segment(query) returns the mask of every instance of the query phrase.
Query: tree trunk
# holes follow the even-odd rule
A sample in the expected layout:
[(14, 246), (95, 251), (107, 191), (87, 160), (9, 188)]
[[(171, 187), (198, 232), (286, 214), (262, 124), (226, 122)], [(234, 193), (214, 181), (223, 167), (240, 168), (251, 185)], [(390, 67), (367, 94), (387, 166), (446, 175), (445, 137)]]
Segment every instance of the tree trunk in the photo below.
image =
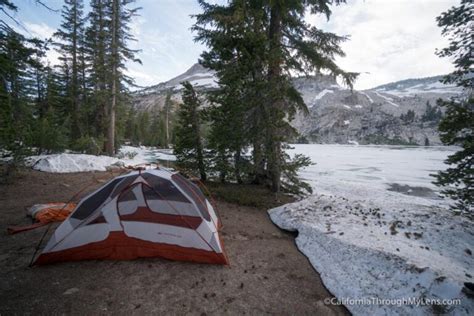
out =
[[(224, 166), (224, 168), (219, 168), (221, 169), (219, 172), (219, 177), (220, 183), (226, 183), (227, 174), (227, 170)], [(226, 162), (225, 151), (221, 150), (219, 150), (218, 155), (220, 162), (223, 166), (227, 163)]]
[(197, 137), (196, 145), (197, 149), (198, 169), (199, 169), (200, 177), (202, 181), (206, 181), (206, 175), (204, 161), (203, 152), (203, 148), (200, 136), (199, 125), (198, 123), (197, 125), (197, 129), (196, 133)]
[[(115, 153), (115, 119), (116, 97), (116, 80), (113, 80), (112, 85), (112, 98), (109, 110), (108, 117), (109, 115), (108, 119), (109, 125), (108, 123), (107, 138), (107, 154), (112, 157)], [(116, 71), (114, 69), (112, 72), (112, 76), (115, 76)]]
[[(105, 49), (105, 26), (104, 9), (102, 1), (98, 1), (98, 6), (97, 10), (98, 16), (97, 20), (98, 26), (96, 46), (97, 56), (94, 70), (97, 75), (97, 84), (96, 99), (98, 104), (97, 109), (98, 107), (99, 116), (97, 122), (97, 135), (106, 139), (107, 139), (106, 130), (106, 124), (108, 115), (108, 111), (106, 99), (104, 96), (107, 89), (107, 80), (105, 72), (106, 66)], [(106, 141), (101, 145), (103, 146), (102, 150), (107, 153), (107, 143)]]
[(165, 147), (168, 148), (169, 146), (169, 105), (167, 101), (165, 111)]
[(71, 86), (72, 108), (72, 134), (73, 138), (79, 138), (81, 133), (80, 134), (79, 112), (78, 89), (78, 64), (77, 60), (78, 40), (78, 29), (77, 2), (73, 8), (74, 12), (73, 21), (72, 46), (72, 66), (71, 75), (72, 79)]
[(271, 9), (269, 36), (270, 50), (269, 75), (269, 82), (271, 86), (271, 103), (267, 105), (266, 117), (268, 121), (266, 122), (268, 131), (266, 144), (267, 146), (269, 169), (272, 185), (272, 191), (276, 192), (280, 192), (281, 170), (281, 161), (280, 152), (281, 148), (280, 135), (278, 135), (278, 129), (277, 125), (280, 118), (279, 115), (282, 109), (282, 100), (279, 87), (280, 83), (282, 59), (281, 56), (281, 41), (282, 37), (281, 20), (281, 8), (276, 2)]
[(253, 183), (256, 184), (263, 184), (265, 181), (266, 176), (265, 173), (265, 160), (263, 156), (262, 147), (262, 143), (256, 138), (255, 137), (253, 144), (253, 156), (254, 172), (254, 176)]
[(196, 103), (193, 108), (193, 125), (195, 136), (195, 142), (197, 157), (198, 168), (200, 175), (200, 177), (202, 181), (206, 181), (207, 177), (206, 178), (205, 166), (204, 162), (203, 147), (201, 137), (200, 122), (198, 109), (197, 108), (198, 100), (196, 95), (194, 95), (194, 97), (196, 101)]
[(112, 96), (108, 114), (107, 146), (106, 150), (107, 154), (111, 156), (115, 154), (115, 114), (117, 98), (117, 85), (118, 77), (117, 79), (118, 57), (118, 45), (117, 40), (119, 24), (119, 0), (113, 0), (112, 5), (112, 41), (111, 45), (112, 65), (112, 81), (111, 94)]
[(237, 150), (236, 151), (234, 156), (235, 174), (235, 178), (236, 176), (237, 183), (242, 184), (241, 171), (241, 155), (240, 148)]
[(36, 69), (36, 80), (37, 100), (37, 104), (39, 104), (39, 116), (41, 119), (45, 117), (48, 109), (48, 103), (44, 101), (41, 84), (41, 79), (42, 81), (41, 75), (38, 69)]

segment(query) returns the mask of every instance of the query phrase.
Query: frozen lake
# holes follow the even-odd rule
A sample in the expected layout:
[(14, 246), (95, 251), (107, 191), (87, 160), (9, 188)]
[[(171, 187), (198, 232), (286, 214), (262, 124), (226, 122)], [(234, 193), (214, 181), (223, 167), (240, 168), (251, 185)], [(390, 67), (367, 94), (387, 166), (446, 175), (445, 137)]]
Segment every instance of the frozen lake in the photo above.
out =
[[(424, 196), (433, 198), (434, 194), (425, 194), (438, 189), (432, 182), (434, 178), (430, 175), (446, 168), (444, 161), (448, 155), (454, 152), (455, 148), (449, 147), (419, 147), (397, 146), (382, 146), (368, 145), (364, 146), (344, 145), (298, 144), (291, 145), (294, 149), (289, 150), (290, 154), (303, 154), (310, 157), (314, 165), (308, 167), (300, 172), (302, 178), (311, 183), (316, 190), (331, 193), (343, 191), (354, 191), (357, 186), (359, 191), (386, 190), (398, 184), (401, 191), (407, 191), (412, 187), (419, 188)], [(413, 192), (416, 196), (415, 189), (407, 193)]]

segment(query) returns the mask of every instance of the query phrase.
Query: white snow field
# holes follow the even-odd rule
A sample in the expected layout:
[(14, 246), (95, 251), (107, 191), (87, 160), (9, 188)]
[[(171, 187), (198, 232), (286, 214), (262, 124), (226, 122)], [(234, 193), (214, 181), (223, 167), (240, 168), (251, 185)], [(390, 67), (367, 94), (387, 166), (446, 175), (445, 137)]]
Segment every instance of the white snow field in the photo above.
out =
[(474, 272), (474, 224), (464, 216), (457, 216), (447, 209), (449, 202), (440, 198), (437, 193), (430, 174), (445, 168), (443, 161), (454, 149), (442, 147), (362, 146), (340, 145), (293, 145), (292, 154), (301, 153), (309, 156), (316, 165), (310, 166), (300, 173), (302, 177), (311, 183), (315, 193), (305, 199), (269, 210), (269, 215), (274, 223), (285, 230), (298, 231), (297, 246), (309, 259), (330, 291), (355, 315), (428, 315), (436, 313), (446, 313), (454, 315), (472, 315), (474, 311), (474, 300), (466, 296), (462, 290), (464, 282), (473, 282)]
[(26, 159), (26, 163), (36, 170), (47, 172), (58, 173), (84, 172), (89, 171), (105, 171), (110, 167), (114, 165), (119, 166), (135, 166), (145, 164), (156, 164), (156, 160), (169, 161), (174, 161), (176, 158), (172, 155), (171, 150), (161, 150), (150, 147), (143, 147), (121, 146), (118, 157), (98, 156), (83, 154), (64, 153), (60, 154), (31, 156)]
[(318, 100), (322, 98), (327, 94), (330, 93), (334, 93), (334, 91), (328, 89), (324, 89), (324, 90), (319, 93), (319, 94), (315, 96), (314, 100)]

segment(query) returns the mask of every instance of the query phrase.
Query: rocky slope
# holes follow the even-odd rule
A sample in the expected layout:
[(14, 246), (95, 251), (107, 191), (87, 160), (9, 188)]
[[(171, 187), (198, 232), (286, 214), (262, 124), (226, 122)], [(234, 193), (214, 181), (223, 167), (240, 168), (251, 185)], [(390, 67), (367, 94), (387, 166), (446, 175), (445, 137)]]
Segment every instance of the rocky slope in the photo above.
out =
[(155, 107), (163, 108), (167, 94), (171, 92), (171, 99), (177, 103), (181, 103), (181, 93), (182, 87), (181, 82), (188, 81), (193, 84), (197, 91), (204, 91), (218, 87), (217, 80), (213, 72), (205, 68), (199, 64), (195, 64), (183, 74), (182, 74), (165, 82), (145, 88), (134, 93), (134, 102), (133, 106), (140, 111), (147, 110), (151, 110)]
[[(294, 85), (301, 93), (309, 109), (309, 115), (298, 114), (292, 124), (297, 128), (301, 135), (300, 141), (323, 143), (396, 144), (402, 144), (437, 145), (441, 144), (436, 128), (437, 122), (432, 120), (422, 119), (426, 111), (428, 102), (434, 107), (437, 99), (442, 98), (446, 99), (461, 94), (460, 90), (453, 86), (445, 85), (440, 82), (441, 76), (418, 79), (410, 79), (387, 84), (372, 89), (361, 91), (352, 91), (339, 85), (333, 77), (323, 75), (295, 78)], [(197, 91), (205, 91), (217, 87), (217, 80), (213, 72), (196, 63), (188, 71), (166, 82), (155, 85), (136, 92), (134, 96), (134, 107), (138, 110), (150, 110), (156, 107), (162, 107), (167, 94), (171, 93), (173, 100), (179, 103), (181, 99), (180, 92), (182, 88), (180, 82), (187, 80), (197, 87)], [(415, 115), (414, 120), (404, 120), (399, 117), (405, 115), (410, 109)]]

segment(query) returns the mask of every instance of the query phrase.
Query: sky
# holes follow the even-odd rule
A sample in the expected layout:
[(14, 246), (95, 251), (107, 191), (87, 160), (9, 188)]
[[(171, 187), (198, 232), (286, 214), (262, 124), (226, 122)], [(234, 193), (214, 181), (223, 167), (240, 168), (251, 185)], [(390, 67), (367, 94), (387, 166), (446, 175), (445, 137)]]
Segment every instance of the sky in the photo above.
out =
[[(399, 80), (445, 74), (453, 70), (451, 60), (438, 58), (434, 53), (436, 49), (447, 46), (447, 40), (441, 36), (441, 29), (437, 27), (435, 19), (440, 13), (459, 3), (459, 0), (347, 0), (347, 4), (334, 7), (332, 16), (328, 22), (324, 16), (308, 15), (305, 20), (318, 28), (341, 35), (349, 35), (351, 39), (341, 45), (347, 56), (335, 60), (344, 70), (362, 73), (355, 84), (356, 89), (360, 90)], [(196, 0), (137, 0), (136, 5), (143, 8), (139, 16), (132, 21), (131, 30), (137, 41), (131, 44), (132, 48), (141, 49), (138, 55), (143, 64), (128, 63), (128, 74), (133, 77), (138, 85), (147, 86), (168, 80), (184, 72), (194, 64), (205, 47), (193, 40), (194, 35), (190, 29), (195, 20), (190, 15), (202, 12)], [(32, 35), (42, 38), (49, 38), (61, 23), (60, 13), (52, 12), (36, 4), (34, 0), (13, 0), (20, 10), (14, 15)], [(60, 10), (63, 0), (42, 0), (52, 8)], [(57, 53), (51, 50), (47, 56), (53, 63), (57, 58)], [(213, 0), (212, 2), (225, 2), (225, 0)], [(7, 18), (0, 15), (1, 20)]]

